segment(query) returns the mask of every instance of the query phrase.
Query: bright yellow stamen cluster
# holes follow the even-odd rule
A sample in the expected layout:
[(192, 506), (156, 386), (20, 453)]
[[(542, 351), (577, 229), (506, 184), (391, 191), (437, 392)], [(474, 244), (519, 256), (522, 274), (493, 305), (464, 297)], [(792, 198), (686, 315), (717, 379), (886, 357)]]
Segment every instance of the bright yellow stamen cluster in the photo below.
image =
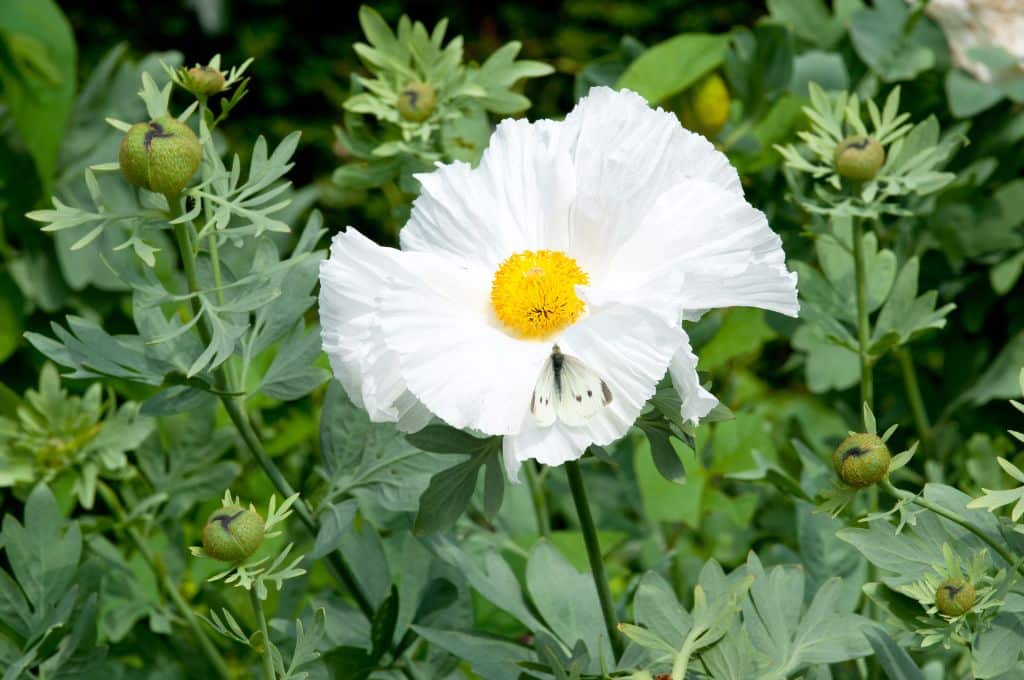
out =
[(504, 261), (495, 273), (491, 293), (491, 301), (497, 316), (510, 331), (523, 338), (544, 338), (574, 323), (584, 311), (585, 305), (575, 294), (575, 285), (590, 283), (588, 276), (573, 259), (560, 251), (540, 250), (516, 253)]

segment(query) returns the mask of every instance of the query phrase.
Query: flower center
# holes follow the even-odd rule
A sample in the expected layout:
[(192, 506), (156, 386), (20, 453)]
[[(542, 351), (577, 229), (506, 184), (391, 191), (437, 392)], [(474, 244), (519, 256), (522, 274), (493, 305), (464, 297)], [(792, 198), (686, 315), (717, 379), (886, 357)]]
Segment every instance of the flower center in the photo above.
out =
[(516, 253), (504, 261), (497, 270), (492, 283), (491, 300), (497, 316), (508, 329), (525, 338), (543, 338), (571, 325), (583, 312), (585, 305), (576, 295), (575, 285), (589, 283), (589, 277), (572, 258), (559, 251), (539, 250)]

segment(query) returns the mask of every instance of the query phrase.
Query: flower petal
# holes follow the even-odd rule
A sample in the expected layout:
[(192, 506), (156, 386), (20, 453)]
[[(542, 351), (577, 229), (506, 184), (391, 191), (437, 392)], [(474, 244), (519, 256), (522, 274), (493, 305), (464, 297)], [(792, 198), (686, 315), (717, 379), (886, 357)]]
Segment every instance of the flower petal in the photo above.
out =
[(695, 424), (712, 410), (718, 403), (718, 399), (700, 385), (699, 378), (696, 370), (698, 359), (693, 352), (685, 332), (679, 330), (684, 339), (672, 359), (669, 370), (674, 386), (682, 401), (681, 410), (681, 415), (684, 420)]
[(381, 248), (355, 230), (351, 229), (334, 237), (329, 258), (321, 262), (319, 307), (323, 348), (329, 358), (334, 374), (354, 403), (365, 409), (373, 422), (396, 422), (403, 431), (415, 431), (426, 425), (431, 415), (407, 389), (399, 369), (398, 356), (384, 344), (378, 313), (378, 292), (387, 289), (391, 281), (411, 276), (404, 261), (412, 258), (394, 249)]
[(539, 427), (527, 412), (519, 434), (504, 437), (503, 448), (506, 471), (510, 479), (515, 480), (523, 460), (534, 459), (548, 465), (559, 465), (569, 460), (579, 459), (590, 444), (606, 445), (622, 437), (630, 428), (656, 389), (680, 343), (685, 341), (685, 336), (656, 313), (641, 307), (610, 303), (593, 309), (591, 314), (567, 330), (557, 341), (563, 353), (576, 357), (602, 377), (612, 392), (612, 402), (580, 427), (570, 427), (559, 421), (549, 427)]
[(435, 414), (455, 428), (470, 428), (491, 435), (513, 434), (520, 430), (540, 371), (551, 350), (551, 343), (516, 339), (502, 331), (490, 305), (490, 274), (477, 269), (459, 269), (449, 266), (444, 272), (430, 273), (419, 281), (409, 277), (393, 281), (387, 295), (380, 303), (380, 321), (386, 346), (398, 356), (403, 379), (412, 393)]
[(429, 252), (458, 259), (493, 272), (501, 262), (514, 253), (524, 250), (544, 248), (564, 250), (567, 241), (569, 213), (575, 194), (575, 180), (570, 156), (564, 146), (559, 144), (560, 124), (547, 121), (531, 122), (508, 119), (499, 124), (479, 164), (475, 169), (462, 162), (439, 166), (432, 172), (415, 175), (422, 185), (421, 195), (414, 201), (411, 216), (401, 233), (402, 250)]
[(630, 91), (615, 91), (605, 87), (594, 87), (567, 117), (559, 141), (569, 145), (576, 171), (577, 194), (573, 212), (570, 252), (592, 276), (601, 276), (610, 264), (609, 259), (621, 244), (628, 240), (662, 194), (685, 178), (699, 178), (741, 198), (742, 188), (736, 171), (725, 156), (704, 137), (683, 128), (674, 114), (650, 107), (642, 97)]
[[(664, 279), (666, 270), (681, 273), (682, 283), (679, 304), (683, 318), (693, 318), (706, 309), (733, 306), (760, 307), (792, 316), (797, 315), (796, 275), (787, 270), (780, 237), (770, 229), (764, 214), (751, 206), (741, 197), (704, 180), (684, 180), (661, 195), (631, 239), (618, 249), (602, 285), (625, 290), (643, 289), (659, 277)], [(652, 271), (652, 263), (658, 263), (658, 268)]]

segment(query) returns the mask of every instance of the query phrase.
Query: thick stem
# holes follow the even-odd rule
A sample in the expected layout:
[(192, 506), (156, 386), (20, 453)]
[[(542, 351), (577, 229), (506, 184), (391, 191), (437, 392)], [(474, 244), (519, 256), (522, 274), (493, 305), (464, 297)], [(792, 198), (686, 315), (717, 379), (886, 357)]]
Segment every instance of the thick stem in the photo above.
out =
[(609, 639), (616, 661), (622, 656), (623, 644), (618, 632), (614, 607), (606, 575), (597, 532), (587, 499), (579, 463), (575, 461), (568, 461), (565, 466), (569, 484), (582, 532), (590, 565)]
[(860, 390), (862, 405), (866, 403), (873, 412), (873, 379), (871, 361), (868, 352), (870, 341), (870, 323), (868, 310), (866, 261), (863, 245), (863, 221), (858, 218), (852, 218), (852, 226), (853, 250), (855, 269), (857, 319), (857, 332), (861, 375)]
[(929, 419), (920, 389), (912, 356), (906, 348), (900, 348), (897, 354), (901, 367), (908, 399), (919, 436), (926, 446), (931, 434), (931, 427)]
[(538, 474), (532, 461), (525, 461), (524, 466), (526, 476), (532, 499), (537, 521), (539, 535), (545, 538), (549, 536), (550, 520), (546, 496), (542, 480), (538, 478)]
[(893, 486), (887, 478), (881, 484), (884, 489), (895, 498), (911, 502), (940, 516), (968, 530), (984, 542), (1012, 568), (1016, 567), (1017, 571), (1024, 576), (1024, 564), (1007, 550), (1005, 546), (994, 540), (981, 530), (970, 522), (949, 510), (924, 498)]
[[(252, 455), (279, 492), (286, 498), (294, 495), (295, 491), (283, 474), (266, 452), (246, 413), (240, 408), (237, 399), (225, 393), (228, 377), (221, 366), (214, 373), (217, 386), (222, 393), (220, 397), (228, 414)], [(327, 556), (326, 565), (333, 577), (347, 589), (362, 612), (368, 619), (372, 619), (374, 611), (367, 596), (355, 578), (353, 572), (336, 550)], [(189, 289), (193, 293), (199, 290), (194, 247), (188, 223), (173, 225)], [(319, 524), (303, 500), (299, 499), (293, 506), (295, 513), (314, 537), (319, 533)], [(210, 332), (203, 318), (196, 325), (204, 343), (208, 345), (211, 339)], [(177, 197), (168, 197), (172, 219), (183, 214)], [(198, 299), (192, 298), (192, 314), (199, 314), (201, 309)]]
[[(198, 619), (152, 551), (141, 534), (133, 527), (125, 525), (127, 534), (153, 573), (165, 594), (183, 617), (217, 675), (225, 680), (229, 680), (231, 676), (230, 670), (219, 651), (206, 634)], [(97, 488), (121, 525), (126, 523), (126, 512), (115, 491), (104, 483), (99, 481)]]
[(254, 613), (257, 619), (262, 638), (262, 664), (265, 680), (276, 680), (267, 623), (262, 604), (254, 589), (249, 590), (250, 599)]

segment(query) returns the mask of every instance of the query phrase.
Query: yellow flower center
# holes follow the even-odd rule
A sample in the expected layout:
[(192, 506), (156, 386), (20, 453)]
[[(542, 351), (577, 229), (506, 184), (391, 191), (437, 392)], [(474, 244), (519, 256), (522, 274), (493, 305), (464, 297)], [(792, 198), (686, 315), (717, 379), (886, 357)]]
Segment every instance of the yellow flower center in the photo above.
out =
[(491, 301), (497, 316), (508, 329), (523, 338), (544, 338), (573, 324), (584, 311), (585, 305), (576, 295), (575, 286), (589, 283), (589, 277), (572, 258), (560, 251), (541, 250), (516, 253), (504, 261), (495, 273), (491, 293)]

